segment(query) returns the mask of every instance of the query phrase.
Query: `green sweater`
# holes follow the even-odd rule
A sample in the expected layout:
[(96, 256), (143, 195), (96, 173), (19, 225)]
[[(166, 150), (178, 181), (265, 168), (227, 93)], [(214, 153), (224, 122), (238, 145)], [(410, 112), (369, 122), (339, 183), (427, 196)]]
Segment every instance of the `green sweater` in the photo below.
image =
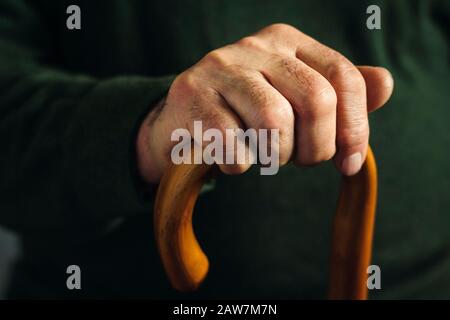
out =
[[(380, 266), (382, 289), (369, 292), (372, 298), (450, 298), (450, 150), (449, 29), (450, 1), (357, 1), (243, 0), (87, 1), (2, 0), (0, 8), (0, 223), (21, 235), (23, 253), (14, 268), (9, 296), (17, 298), (78, 297), (112, 298), (117, 297), (162, 298), (174, 297), (283, 298), (325, 298), (327, 289), (331, 222), (335, 208), (340, 177), (330, 162), (313, 168), (282, 167), (276, 176), (260, 176), (257, 167), (240, 176), (219, 176), (213, 191), (204, 193), (199, 199), (194, 220), (197, 234), (211, 261), (211, 271), (205, 283), (196, 294), (179, 295), (170, 288), (157, 254), (152, 231), (152, 214), (155, 186), (145, 186), (137, 175), (135, 156), (136, 132), (140, 122), (154, 103), (165, 94), (173, 78), (211, 50), (237, 40), (275, 22), (288, 23), (341, 52), (357, 64), (381, 65), (393, 72), (396, 88), (388, 105), (371, 116), (371, 144), (377, 157), (379, 172), (379, 196), (372, 263)], [(82, 289), (69, 291), (66, 286), (66, 268), (74, 263), (82, 269)], [(368, 30), (366, 9), (372, 3), (381, 7), (382, 30)], [(66, 9), (72, 3), (81, 7), (81, 30), (68, 30)]]

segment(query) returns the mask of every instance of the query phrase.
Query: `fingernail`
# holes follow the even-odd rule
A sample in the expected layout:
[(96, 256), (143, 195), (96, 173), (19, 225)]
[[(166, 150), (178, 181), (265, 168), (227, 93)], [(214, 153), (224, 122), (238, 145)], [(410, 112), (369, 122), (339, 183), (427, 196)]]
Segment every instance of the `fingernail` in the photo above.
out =
[(350, 176), (355, 174), (360, 170), (362, 163), (362, 157), (360, 152), (352, 154), (344, 159), (341, 166), (341, 170), (344, 175)]

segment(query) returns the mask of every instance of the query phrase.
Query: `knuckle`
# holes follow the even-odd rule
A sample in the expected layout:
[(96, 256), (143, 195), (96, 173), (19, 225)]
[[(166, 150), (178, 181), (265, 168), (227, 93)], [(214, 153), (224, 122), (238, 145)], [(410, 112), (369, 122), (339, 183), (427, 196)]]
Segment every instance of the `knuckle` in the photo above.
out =
[(366, 87), (365, 86), (365, 81), (362, 75), (356, 67), (354, 67), (350, 69), (347, 69), (343, 76), (344, 80), (344, 82), (350, 89), (350, 91), (355, 92), (361, 92), (365, 91)]
[(258, 127), (260, 127), (266, 129), (274, 129), (278, 128), (279, 123), (277, 123), (278, 121), (279, 116), (273, 110), (273, 108), (269, 107), (264, 107), (258, 110)]
[(311, 121), (320, 120), (320, 119), (331, 115), (336, 113), (337, 97), (334, 88), (330, 85), (316, 84), (312, 84), (309, 88), (306, 98), (306, 107), (302, 108), (300, 111), (301, 116), (305, 119)]
[(281, 108), (268, 108), (262, 112), (262, 116), (260, 118), (258, 128), (261, 128), (271, 130), (275, 129), (278, 136), (277, 145), (276, 149), (280, 157), (281, 163), (286, 163), (289, 159), (292, 152), (293, 147), (294, 121), (294, 116), (292, 113), (292, 108), (290, 112), (285, 111)]
[(303, 93), (299, 98), (294, 105), (303, 117), (314, 120), (319, 117), (325, 116), (336, 112), (337, 97), (334, 89), (330, 83), (321, 76), (307, 70), (304, 70), (296, 59), (283, 57), (279, 60), (291, 79), (296, 83), (299, 88), (304, 88)]
[(216, 67), (221, 67), (225, 66), (230, 63), (227, 55), (223, 49), (216, 49), (211, 51), (204, 56), (202, 60), (203, 63)]
[(340, 147), (349, 148), (355, 147), (366, 144), (368, 142), (369, 134), (369, 126), (364, 122), (362, 121), (358, 124), (356, 124), (348, 128), (343, 130), (339, 130), (337, 134), (336, 141)]
[(294, 31), (294, 30), (297, 31), (297, 29), (290, 25), (285, 23), (273, 23), (262, 30), (267, 31), (271, 33), (286, 33)]
[(198, 81), (192, 71), (185, 71), (175, 78), (175, 79), (171, 86), (169, 94), (171, 94), (175, 93), (176, 96), (187, 97), (185, 96), (190, 96), (194, 95), (197, 90), (198, 86)]
[(241, 39), (237, 42), (237, 44), (245, 47), (256, 49), (263, 49), (264, 47), (263, 41), (258, 38), (255, 36), (248, 36)]
[(337, 97), (336, 93), (334, 89), (331, 85), (325, 84), (321, 81), (320, 82), (316, 81), (317, 82), (312, 83), (307, 94), (307, 98), (311, 104), (315, 105), (316, 109), (325, 109), (322, 111), (329, 112), (334, 112), (335, 107), (337, 103)]
[(365, 83), (364, 79), (362, 75), (356, 67), (349, 61), (345, 57), (341, 56), (330, 66), (329, 73), (330, 78), (332, 82), (337, 84), (340, 88), (342, 90), (354, 92), (358, 92), (365, 89)]
[(258, 122), (260, 127), (267, 129), (279, 129), (280, 136), (284, 136), (285, 131), (290, 127), (291, 127), (294, 120), (294, 116), (291, 107), (286, 107), (283, 105), (276, 105), (272, 104), (272, 105), (264, 107), (259, 110), (258, 115), (259, 120)]

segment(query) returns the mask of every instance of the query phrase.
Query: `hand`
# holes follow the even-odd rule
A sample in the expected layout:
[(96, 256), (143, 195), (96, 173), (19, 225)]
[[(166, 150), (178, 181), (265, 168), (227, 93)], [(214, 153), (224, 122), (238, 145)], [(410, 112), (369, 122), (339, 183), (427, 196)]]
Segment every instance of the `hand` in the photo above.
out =
[[(158, 182), (170, 160), (170, 152), (175, 142), (170, 139), (172, 131), (178, 128), (187, 128), (192, 134), (194, 120), (203, 120), (203, 130), (214, 128), (224, 131), (229, 128), (279, 129), (279, 154), (280, 166), (291, 160), (298, 165), (314, 165), (333, 158), (338, 169), (345, 175), (353, 175), (359, 171), (367, 153), (369, 133), (368, 113), (382, 106), (389, 98), (393, 89), (393, 80), (389, 72), (382, 67), (355, 66), (344, 56), (313, 39), (291, 26), (283, 24), (274, 24), (233, 44), (211, 51), (196, 64), (179, 75), (173, 83), (166, 98), (151, 112), (143, 123), (138, 134), (137, 149), (139, 170), (147, 182)], [(224, 173), (237, 174), (246, 171), (251, 164), (218, 165)]]

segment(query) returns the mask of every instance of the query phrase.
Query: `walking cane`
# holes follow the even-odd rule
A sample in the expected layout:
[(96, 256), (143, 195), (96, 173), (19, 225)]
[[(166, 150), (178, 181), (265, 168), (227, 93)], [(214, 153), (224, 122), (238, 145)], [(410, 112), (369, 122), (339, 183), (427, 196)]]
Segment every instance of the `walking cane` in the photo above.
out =
[[(181, 291), (195, 291), (205, 278), (209, 269), (209, 263), (194, 234), (192, 224), (192, 212), (200, 190), (212, 167), (205, 164), (187, 164), (175, 165), (171, 164), (165, 173), (160, 183), (157, 194), (154, 213), (154, 231), (159, 252), (164, 268), (173, 287)], [(367, 283), (367, 268), (370, 264), (377, 193), (377, 173), (375, 159), (369, 146), (367, 157), (361, 171), (354, 176), (342, 178), (341, 188), (337, 208), (333, 221), (329, 293), (329, 299), (367, 299), (368, 294)]]

